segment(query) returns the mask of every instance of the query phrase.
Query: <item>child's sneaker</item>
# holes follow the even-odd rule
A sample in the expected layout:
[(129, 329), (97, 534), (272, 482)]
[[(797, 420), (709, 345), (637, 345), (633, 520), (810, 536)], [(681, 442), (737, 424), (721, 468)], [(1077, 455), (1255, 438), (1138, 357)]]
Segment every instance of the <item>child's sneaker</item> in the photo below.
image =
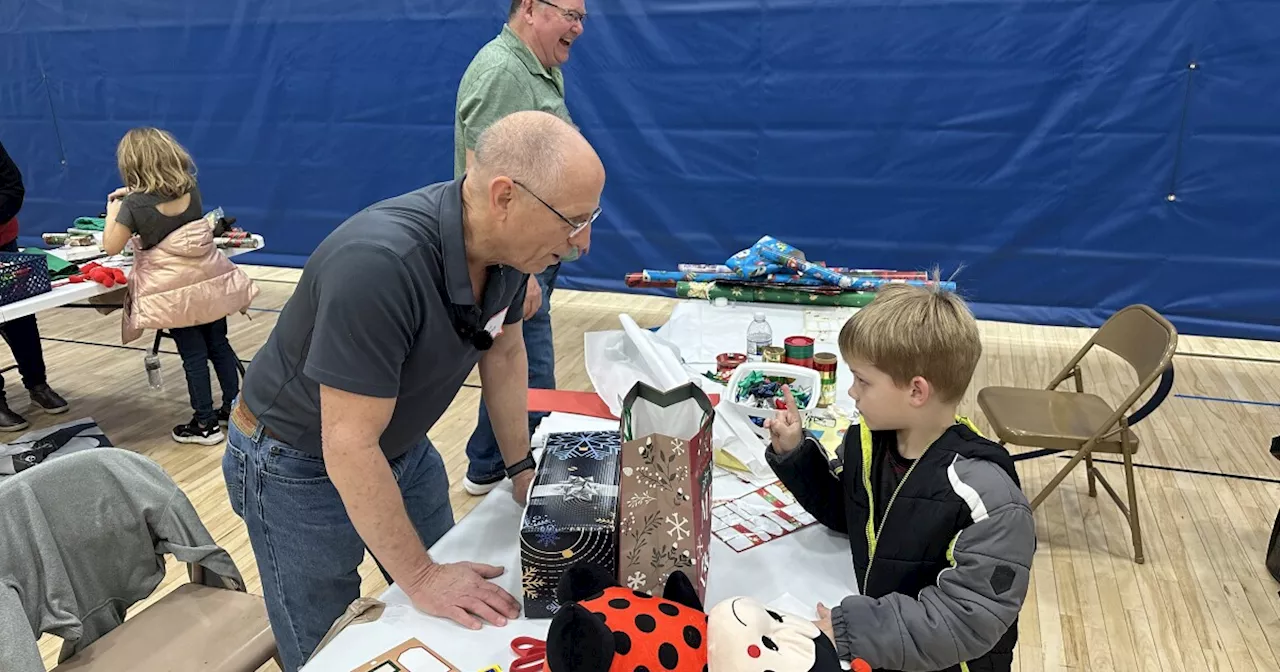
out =
[(219, 409), (217, 416), (219, 425), (224, 428), (228, 426), (230, 421), (231, 407), (227, 406)]
[(210, 446), (225, 442), (225, 436), (220, 426), (216, 421), (205, 425), (194, 418), (187, 424), (178, 426), (173, 429), (172, 436), (173, 440), (180, 443)]

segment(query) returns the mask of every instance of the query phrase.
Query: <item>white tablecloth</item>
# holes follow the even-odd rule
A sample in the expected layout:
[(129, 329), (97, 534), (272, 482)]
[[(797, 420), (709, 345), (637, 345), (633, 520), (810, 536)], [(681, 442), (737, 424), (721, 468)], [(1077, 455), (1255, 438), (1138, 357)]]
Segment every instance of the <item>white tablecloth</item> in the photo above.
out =
[[(779, 304), (739, 303), (716, 307), (707, 301), (684, 301), (674, 307), (669, 321), (657, 331), (657, 335), (676, 345), (686, 363), (700, 370), (715, 370), (716, 355), (728, 352), (744, 352), (746, 348), (746, 333), (757, 312), (764, 314), (772, 330), (774, 346), (782, 347), (787, 336), (808, 335), (815, 338), (815, 352), (827, 352), (839, 355), (838, 339), (840, 328), (857, 310), (853, 308), (794, 306)], [(852, 417), (856, 413), (856, 407), (847, 393), (853, 382), (849, 368), (842, 362), (837, 366), (836, 406)], [(810, 313), (810, 323), (824, 323), (827, 329), (806, 333), (806, 313)]]
[[(817, 525), (738, 554), (718, 540), (712, 542), (707, 607), (732, 596), (750, 595), (781, 610), (816, 619), (816, 605), (820, 600), (829, 606), (856, 592), (848, 539)], [(514, 657), (509, 648), (511, 640), (523, 634), (544, 640), (550, 621), (520, 618), (503, 628), (488, 626), (479, 631), (468, 630), (445, 620), (431, 617), (416, 610), (398, 587), (392, 586), (380, 597), (389, 607), (377, 622), (349, 626), (305, 666), (305, 672), (347, 672), (414, 636), (465, 672), (496, 664), (507, 670)], [(523, 511), (512, 499), (509, 481), (494, 491), (430, 550), (434, 558), (442, 562), (467, 560), (504, 566), (507, 572), (495, 582), (514, 595), (520, 596), (519, 522)], [(545, 422), (552, 432), (613, 427), (614, 423), (554, 414)], [(714, 499), (725, 499), (744, 494), (752, 489), (730, 474), (720, 472), (713, 483)]]

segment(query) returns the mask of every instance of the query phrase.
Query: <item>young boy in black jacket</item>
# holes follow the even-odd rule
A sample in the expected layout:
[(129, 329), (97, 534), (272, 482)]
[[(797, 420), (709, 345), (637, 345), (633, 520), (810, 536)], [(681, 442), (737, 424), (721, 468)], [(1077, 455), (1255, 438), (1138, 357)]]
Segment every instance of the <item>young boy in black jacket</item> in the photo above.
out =
[(1017, 637), (1017, 618), (1027, 592), (1036, 541), (1032, 514), (1007, 450), (981, 437), (971, 423), (955, 414), (982, 353), (977, 324), (963, 299), (939, 289), (902, 285), (885, 286), (874, 301), (851, 318), (839, 336), (840, 352), (856, 378), (850, 393), (861, 415), (860, 426), (851, 426), (842, 445), (833, 458), (802, 427), (788, 389), (789, 409), (768, 423), (772, 441), (766, 457), (776, 474), (809, 513), (833, 530), (849, 535), (860, 595), (846, 597), (832, 610), (819, 605), (819, 625), (835, 643), (843, 660), (855, 663), (855, 669), (982, 672), (1010, 670)]

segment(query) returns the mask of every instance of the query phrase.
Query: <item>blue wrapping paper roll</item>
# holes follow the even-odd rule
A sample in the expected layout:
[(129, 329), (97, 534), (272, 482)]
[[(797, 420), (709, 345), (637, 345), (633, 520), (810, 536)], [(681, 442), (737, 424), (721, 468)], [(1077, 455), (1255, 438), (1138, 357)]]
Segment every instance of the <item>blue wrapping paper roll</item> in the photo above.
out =
[(954, 282), (922, 280), (906, 280), (848, 276), (805, 260), (802, 253), (795, 248), (781, 241), (766, 236), (758, 242), (760, 256), (767, 260), (794, 270), (806, 276), (818, 279), (825, 283), (847, 289), (861, 291), (873, 290), (884, 285), (901, 283), (919, 286), (937, 286), (944, 290), (955, 292), (956, 286)]
[[(735, 273), (725, 273), (682, 271), (643, 270), (642, 274), (646, 282), (691, 282), (744, 281), (749, 279)], [(748, 278), (752, 281), (800, 286), (822, 286), (827, 284), (818, 279), (789, 274), (785, 275), (759, 275)]]

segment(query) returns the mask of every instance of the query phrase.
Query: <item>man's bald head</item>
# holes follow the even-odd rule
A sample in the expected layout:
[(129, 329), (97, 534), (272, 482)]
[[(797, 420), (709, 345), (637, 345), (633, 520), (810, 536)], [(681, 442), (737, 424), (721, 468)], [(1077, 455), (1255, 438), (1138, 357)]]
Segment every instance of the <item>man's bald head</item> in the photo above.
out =
[(494, 251), (490, 262), (508, 264), (527, 273), (537, 273), (578, 249), (584, 249), (590, 244), (590, 224), (598, 213), (605, 180), (604, 166), (596, 152), (576, 128), (550, 113), (524, 110), (502, 118), (485, 130), (478, 139), (467, 174), (463, 202), (470, 215), (473, 236), (485, 237)]
[(475, 163), (472, 170), (483, 183), (498, 177), (507, 177), (520, 182), (541, 195), (552, 196), (579, 179), (603, 175), (603, 167), (596, 152), (576, 128), (554, 115), (539, 111), (521, 111), (503, 117), (486, 129), (479, 137), (474, 151)]

